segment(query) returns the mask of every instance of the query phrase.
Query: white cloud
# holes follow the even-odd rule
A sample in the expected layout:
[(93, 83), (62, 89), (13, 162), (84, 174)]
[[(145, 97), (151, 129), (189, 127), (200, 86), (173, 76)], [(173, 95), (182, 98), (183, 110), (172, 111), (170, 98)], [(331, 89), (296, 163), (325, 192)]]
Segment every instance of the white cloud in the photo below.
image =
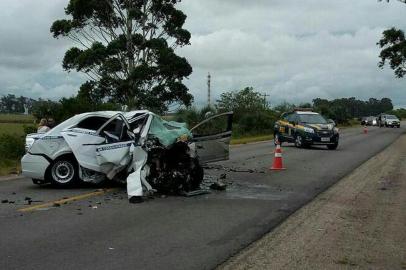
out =
[(270, 102), (274, 104), (284, 100), (297, 103), (309, 101), (316, 97), (333, 98), (354, 96), (365, 99), (371, 97), (391, 97), (395, 104), (406, 104), (406, 98), (401, 90), (403, 81), (395, 78), (390, 70), (381, 70), (377, 67), (379, 51), (376, 45), (384, 29), (393, 26), (406, 28), (406, 20), (404, 16), (406, 5), (395, 2), (389, 4), (372, 1), (333, 1), (311, 0), (300, 2), (291, 0), (263, 1), (252, 1), (248, 6), (246, 1), (210, 1), (184, 1), (182, 8), (189, 16), (187, 26), (192, 32), (192, 45), (179, 51), (190, 60), (195, 72), (187, 82), (196, 98), (201, 103), (205, 102), (206, 96), (205, 76), (211, 71), (213, 83), (213, 93), (218, 96), (222, 91), (242, 88), (246, 86), (252, 86), (271, 95)]
[[(179, 53), (187, 57), (195, 71), (186, 82), (198, 103), (203, 104), (206, 99), (206, 76), (209, 71), (212, 75), (212, 86), (214, 98), (218, 97), (222, 91), (241, 89), (250, 85), (260, 91), (269, 93), (272, 105), (284, 100), (299, 103), (309, 101), (316, 97), (331, 98), (355, 96), (359, 98), (380, 97), (388, 96), (398, 105), (406, 104), (406, 96), (404, 92), (404, 80), (396, 79), (390, 69), (380, 70), (377, 66), (379, 50), (376, 45), (384, 29), (394, 26), (406, 29), (406, 20), (404, 16), (406, 5), (395, 1), (378, 3), (374, 0), (338, 0), (334, 1), (316, 0), (297, 1), (293, 0), (257, 0), (253, 1), (239, 0), (184, 0), (179, 7), (188, 15), (186, 27), (192, 34), (192, 45), (180, 49)], [(57, 99), (63, 96), (70, 96), (76, 92), (86, 77), (76, 73), (68, 73), (62, 70), (61, 63), (65, 50), (72, 44), (66, 39), (57, 40), (52, 38), (49, 29), (53, 21), (64, 16), (64, 8), (69, 0), (26, 0), (12, 1), (0, 0), (0, 16), (2, 20), (0, 27), (0, 95), (10, 93)]]

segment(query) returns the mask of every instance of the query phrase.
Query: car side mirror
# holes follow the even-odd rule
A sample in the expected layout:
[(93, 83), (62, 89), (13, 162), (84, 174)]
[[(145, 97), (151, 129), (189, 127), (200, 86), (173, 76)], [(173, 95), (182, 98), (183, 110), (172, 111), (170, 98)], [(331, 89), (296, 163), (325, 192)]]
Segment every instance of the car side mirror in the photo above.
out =
[(336, 126), (336, 124), (334, 120), (330, 119), (328, 119), (328, 123), (330, 124), (334, 124), (332, 125)]

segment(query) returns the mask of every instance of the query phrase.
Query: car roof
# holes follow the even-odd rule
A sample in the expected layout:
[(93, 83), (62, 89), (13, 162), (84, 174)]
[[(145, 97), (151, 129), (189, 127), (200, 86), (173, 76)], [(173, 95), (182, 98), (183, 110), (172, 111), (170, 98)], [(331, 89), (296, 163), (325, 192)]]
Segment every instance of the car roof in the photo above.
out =
[(146, 110), (136, 110), (128, 112), (118, 111), (100, 111), (88, 112), (76, 115), (79, 119), (80, 118), (88, 116), (96, 116), (107, 117), (109, 118), (119, 113), (123, 114), (125, 118), (131, 118), (135, 115), (137, 114), (141, 114), (150, 113), (150, 111)]

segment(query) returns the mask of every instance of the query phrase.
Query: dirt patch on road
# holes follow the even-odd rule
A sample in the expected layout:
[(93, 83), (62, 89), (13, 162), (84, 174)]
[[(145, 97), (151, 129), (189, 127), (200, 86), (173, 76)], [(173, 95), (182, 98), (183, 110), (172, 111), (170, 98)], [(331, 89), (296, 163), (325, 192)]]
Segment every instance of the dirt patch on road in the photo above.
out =
[(365, 163), (349, 175), (294, 214), (273, 231), (219, 267), (219, 269), (406, 269), (406, 134), (388, 148)]

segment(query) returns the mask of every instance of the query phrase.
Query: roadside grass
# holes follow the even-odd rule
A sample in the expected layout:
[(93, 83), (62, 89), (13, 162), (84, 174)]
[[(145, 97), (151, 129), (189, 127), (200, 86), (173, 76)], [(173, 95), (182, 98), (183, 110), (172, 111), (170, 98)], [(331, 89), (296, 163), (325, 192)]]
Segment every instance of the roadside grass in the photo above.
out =
[(3, 176), (13, 174), (19, 174), (21, 171), (21, 166), (19, 158), (18, 160), (3, 159), (1, 160), (0, 161), (0, 176)]
[(356, 119), (350, 119), (347, 124), (340, 124), (336, 126), (341, 129), (349, 128), (353, 127), (360, 126), (360, 121)]
[(234, 138), (232, 139), (230, 144), (232, 145), (243, 144), (251, 143), (255, 142), (271, 140), (273, 139), (273, 135), (256, 135), (254, 136), (246, 136), (238, 138)]
[(24, 134), (24, 124), (20, 123), (4, 123), (0, 121), (0, 135), (5, 134), (15, 134), (23, 136)]
[(0, 114), (0, 176), (20, 173), (21, 169), (20, 158), (24, 152), (24, 145), (25, 129), (28, 127), (34, 127), (34, 118), (32, 115), (12, 114)]
[(16, 114), (6, 114), (2, 113), (1, 115), (0, 113), (0, 123), (14, 123), (29, 124), (33, 124), (35, 120), (34, 116), (30, 115)]

